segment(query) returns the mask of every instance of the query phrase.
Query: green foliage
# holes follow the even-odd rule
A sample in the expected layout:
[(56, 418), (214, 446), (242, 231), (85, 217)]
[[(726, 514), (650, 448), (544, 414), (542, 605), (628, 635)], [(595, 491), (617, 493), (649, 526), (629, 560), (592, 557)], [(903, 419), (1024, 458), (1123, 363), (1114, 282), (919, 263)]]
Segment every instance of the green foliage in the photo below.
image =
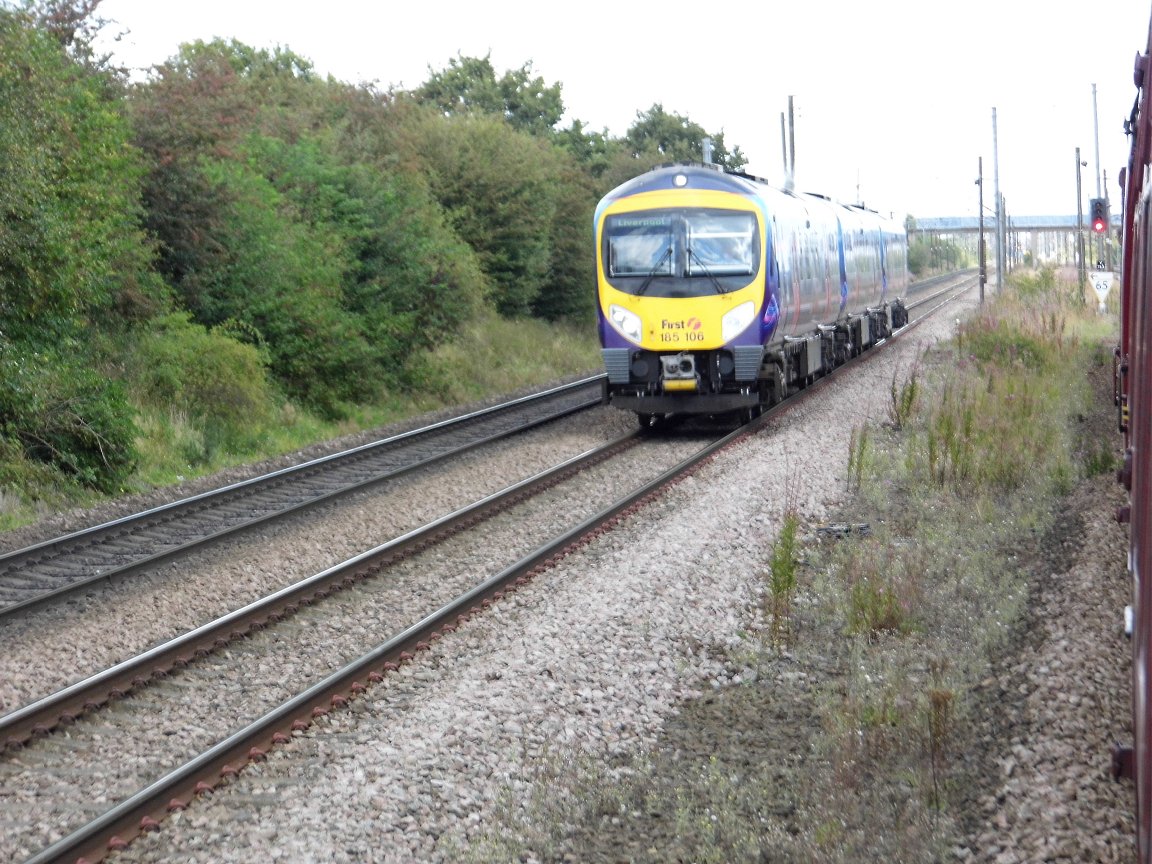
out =
[(499, 312), (510, 317), (528, 315), (543, 290), (552, 259), (551, 234), (559, 206), (560, 190), (557, 172), (561, 165), (559, 152), (546, 143), (511, 128), (500, 119), (474, 115), (448, 119), (428, 113), (414, 119), (419, 140), (416, 146), (426, 167), (430, 188), (457, 233), (474, 250), (482, 269), (492, 284), (492, 298)]
[(701, 126), (688, 118), (675, 113), (666, 112), (661, 104), (654, 104), (647, 112), (637, 112), (637, 119), (626, 133), (625, 142), (634, 157), (639, 159), (657, 152), (663, 161), (702, 161), (702, 139), (711, 137), (713, 144), (713, 162), (733, 170), (740, 170), (746, 163), (746, 159), (738, 146), (729, 152), (725, 144), (723, 132), (709, 133)]
[[(31, 16), (0, 8), (0, 185), (0, 433), (22, 476), (33, 477), (27, 466), (44, 466), (68, 484), (87, 486), (109, 493), (118, 491), (136, 461), (134, 415), (121, 386), (103, 374), (106, 364), (91, 346), (93, 328), (114, 329), (154, 313), (166, 302), (162, 284), (149, 269), (151, 250), (139, 225), (140, 154), (130, 146), (128, 127), (120, 109), (115, 81), (68, 56), (64, 34), (77, 34), (76, 21), (61, 17), (62, 31), (37, 29)], [(68, 4), (47, 4), (64, 13)], [(34, 485), (45, 490), (48, 485), (36, 479)]]
[(789, 510), (785, 515), (779, 534), (773, 546), (770, 562), (770, 587), (774, 598), (788, 598), (795, 589), (797, 565), (796, 561), (798, 517), (795, 511)]
[(853, 581), (849, 590), (849, 604), (848, 631), (853, 634), (868, 634), (875, 635), (887, 631), (899, 633), (907, 627), (907, 618), (894, 588), (881, 574), (873, 573), (866, 577)]
[(906, 634), (913, 631), (914, 599), (917, 593), (916, 584), (921, 575), (900, 566), (898, 560), (886, 551), (877, 537), (867, 537), (854, 542), (844, 550), (846, 556), (836, 569), (844, 582), (847, 600), (845, 622), (847, 633), (873, 638), (883, 633)]
[(914, 368), (902, 383), (898, 383), (895, 371), (890, 386), (889, 420), (893, 428), (898, 431), (904, 428), (911, 418), (916, 407), (920, 390), (918, 369)]
[(1054, 270), (1050, 266), (1039, 270), (1016, 270), (1009, 276), (1009, 286), (1020, 298), (1030, 302), (1041, 300), (1048, 302), (1060, 302), (1061, 295), (1057, 288)]
[(773, 544), (771, 557), (769, 563), (769, 595), (768, 610), (774, 642), (779, 644), (783, 639), (788, 628), (788, 618), (794, 594), (796, 589), (798, 565), (797, 561), (799, 517), (795, 509), (789, 507), (784, 514), (783, 521), (776, 539)]
[[(268, 351), (272, 370), (289, 395), (328, 417), (345, 416), (354, 404), (377, 399), (387, 387), (403, 384), (402, 368), (412, 353), (436, 343), (476, 312), (484, 283), (471, 253), (454, 236), (423, 186), (385, 165), (371, 166), (349, 161), (349, 155), (365, 153), (345, 140), (340, 113), (358, 109), (357, 122), (383, 122), (377, 107), (350, 99), (346, 87), (315, 80), (305, 63), (289, 53), (256, 52), (234, 42), (188, 45), (153, 84), (135, 94), (141, 145), (154, 154), (156, 167), (148, 185), (150, 223), (162, 242), (161, 268), (198, 321), (211, 327), (230, 320), (245, 323)], [(299, 113), (269, 109), (269, 93)]]
[(591, 333), (595, 310), (595, 257), (588, 252), (589, 236), (589, 214), (593, 211), (599, 195), (590, 178), (557, 153), (557, 159), (562, 162), (556, 173), (553, 187), (555, 198), (555, 212), (549, 231), (549, 263), (543, 286), (532, 303), (532, 315), (549, 321), (570, 320), (587, 326)]
[(421, 392), (432, 393), (446, 405), (467, 403), (494, 393), (509, 393), (531, 384), (597, 371), (602, 361), (594, 332), (586, 327), (562, 323), (548, 324), (530, 319), (507, 320), (490, 311), (481, 314), (464, 326), (454, 341), (440, 345), (428, 354), (413, 358), (413, 364), (432, 389), (416, 388)]
[[(588, 131), (584, 122), (576, 119), (566, 128), (557, 132), (553, 139), (555, 144), (570, 154), (590, 180), (602, 177), (608, 169), (614, 154), (624, 154), (624, 148), (620, 142), (611, 138), (606, 129), (600, 132)], [(607, 191), (608, 186), (601, 191)]]
[(137, 152), (128, 144), (128, 127), (109, 91), (109, 82), (73, 62), (51, 37), (31, 27), (26, 18), (0, 7), (0, 163), (5, 167), (0, 173), (0, 331), (13, 340), (50, 344), (82, 329), (93, 317), (106, 320), (148, 314), (163, 298), (162, 286), (149, 271), (150, 250), (139, 227), (140, 210), (138, 195), (141, 166)]
[(1053, 358), (1049, 344), (1043, 333), (1021, 329), (1007, 319), (990, 316), (981, 316), (968, 323), (963, 330), (962, 338), (965, 349), (972, 358), (984, 365), (1010, 366), (1017, 365), (1027, 370), (1038, 371)]
[(344, 164), (329, 141), (305, 136), (290, 144), (278, 139), (255, 135), (248, 144), (251, 163), (260, 164), (278, 190), (317, 233), (329, 238), (331, 256), (341, 249), (345, 260), (339, 282), (343, 287), (341, 307), (361, 320), (363, 328), (378, 345), (391, 348), (379, 360), (386, 368), (398, 365), (414, 350), (430, 347), (476, 313), (482, 301), (483, 280), (466, 246), (453, 236), (427, 192), (405, 175)]
[(847, 472), (846, 488), (850, 491), (854, 489), (858, 491), (862, 489), (865, 463), (869, 455), (870, 429), (866, 423), (858, 427), (854, 427), (850, 435)]
[(488, 56), (477, 58), (460, 56), (449, 61), (448, 67), (441, 71), (432, 73), (426, 82), (412, 93), (417, 101), (434, 106), (446, 116), (485, 114), (503, 117), (515, 128), (534, 135), (542, 135), (550, 132), (560, 120), (564, 112), (560, 84), (546, 85), (541, 77), (531, 77), (531, 62), (527, 63), (519, 69), (507, 71), (498, 79)]
[(1021, 488), (1047, 457), (1049, 450), (1063, 451), (1060, 427), (1051, 423), (1052, 399), (1058, 395), (1058, 388), (1051, 388), (1022, 376), (990, 374), (983, 382), (973, 381), (944, 388), (939, 402), (930, 412), (924, 434), (927, 473), (939, 483), (961, 489), (996, 488), (1006, 493)]
[(908, 255), (908, 264), (910, 272), (916, 276), (923, 276), (935, 273), (954, 271), (964, 266), (965, 254), (955, 241), (920, 235), (910, 235)]
[[(992, 487), (1002, 493), (1017, 491), (1041, 476), (1058, 485), (1066, 485), (1074, 474), (1061, 406), (1066, 403), (1069, 381), (1076, 380), (1078, 370), (1072, 364), (1081, 354), (1072, 311), (1066, 306), (1066, 292), (1042, 276), (1024, 281), (1025, 289), (1007, 292), (963, 324), (957, 336), (958, 361), (954, 378), (939, 388), (936, 404), (928, 407), (914, 460), (937, 483), (972, 495)], [(1095, 470), (1087, 456), (1087, 470)]]
[(145, 332), (134, 334), (132, 347), (126, 359), (127, 377), (133, 397), (143, 408), (187, 417), (202, 434), (202, 453), (186, 455), (190, 462), (205, 462), (216, 449), (243, 451), (252, 449), (276, 416), (276, 398), (265, 371), (263, 359), (256, 347), (235, 340), (224, 327), (210, 330), (188, 320), (188, 313), (177, 313), (158, 320)]
[(111, 494), (119, 491), (136, 462), (134, 415), (122, 387), (86, 364), (82, 353), (50, 355), (20, 349), (11, 343), (0, 341), (0, 436), (11, 445), (18, 445), (26, 460), (44, 463), (80, 484)]

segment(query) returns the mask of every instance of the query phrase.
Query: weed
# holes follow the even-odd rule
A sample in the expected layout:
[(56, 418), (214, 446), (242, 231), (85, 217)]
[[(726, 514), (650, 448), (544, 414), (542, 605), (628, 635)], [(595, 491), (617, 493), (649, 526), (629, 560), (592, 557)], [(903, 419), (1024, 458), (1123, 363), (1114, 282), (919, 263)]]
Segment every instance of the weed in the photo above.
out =
[(850, 587), (848, 629), (850, 633), (874, 636), (886, 631), (899, 633), (903, 631), (906, 625), (906, 618), (893, 585), (883, 576), (878, 573), (856, 579)]
[(892, 427), (897, 431), (903, 430), (911, 418), (916, 405), (920, 389), (918, 366), (914, 366), (906, 379), (901, 383), (897, 383), (897, 372), (893, 373), (890, 390), (889, 419)]
[(863, 424), (853, 429), (850, 436), (847, 475), (847, 490), (850, 492), (854, 490), (859, 491), (862, 487), (862, 483), (865, 460), (868, 452), (869, 442), (869, 430), (867, 424)]
[(1112, 473), (1119, 467), (1119, 461), (1114, 451), (1114, 447), (1107, 442), (1094, 442), (1090, 447), (1084, 458), (1084, 470), (1086, 476), (1091, 477)]
[(774, 643), (780, 644), (796, 586), (797, 563), (796, 559), (797, 539), (799, 520), (796, 510), (790, 508), (784, 515), (782, 526), (774, 543), (770, 563), (771, 606), (770, 611), (772, 636)]

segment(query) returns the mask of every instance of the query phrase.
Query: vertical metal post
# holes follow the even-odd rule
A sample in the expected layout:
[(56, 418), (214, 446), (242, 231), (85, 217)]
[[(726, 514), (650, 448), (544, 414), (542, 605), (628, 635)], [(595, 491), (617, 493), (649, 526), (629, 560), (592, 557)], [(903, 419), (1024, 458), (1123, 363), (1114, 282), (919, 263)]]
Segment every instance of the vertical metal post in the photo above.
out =
[[(1099, 144), (1098, 117), (1096, 91), (1096, 86), (1093, 82), (1092, 87), (1095, 148), (1096, 170), (1096, 198), (1105, 198), (1101, 182), (1101, 170)], [(1104, 259), (1104, 236), (1096, 235), (1096, 258), (1097, 262)]]
[(1110, 203), (1107, 191), (1107, 173), (1105, 169), (1103, 173), (1104, 183), (1104, 191), (1103, 195), (1105, 203), (1105, 207), (1107, 218), (1105, 231), (1102, 238), (1104, 251), (1103, 256), (1105, 263), (1105, 270), (1112, 271), (1113, 269), (1112, 217)]
[(994, 188), (996, 205), (997, 269), (997, 288), (998, 292), (1002, 291), (1003, 285), (1004, 257), (1004, 232), (1002, 198), (1000, 191), (998, 153), (997, 124), (997, 116), (996, 109), (994, 106), (992, 110), (993, 130), (994, 172)]
[(1086, 284), (1086, 272), (1082, 196), (1081, 167), (1086, 164), (1080, 159), (1080, 147), (1076, 147), (1076, 179), (1077, 201), (1077, 252), (1079, 260), (1078, 269), (1078, 279), (1081, 302), (1083, 301)]
[(795, 140), (794, 103), (794, 97), (790, 95), (788, 98), (788, 116), (789, 138), (789, 149), (788, 153), (789, 161), (789, 174), (795, 179)]
[(1092, 88), (1094, 127), (1095, 150), (1096, 170), (1096, 198), (1102, 198), (1104, 196), (1101, 184), (1101, 170), (1099, 144), (1099, 132), (1097, 111), (1096, 84), (1092, 83)]
[(983, 183), (982, 156), (978, 158), (978, 178), (976, 182), (979, 188), (979, 204), (978, 208), (979, 220), (979, 244), (978, 248), (979, 264), (979, 294), (980, 304), (984, 302), (986, 278), (986, 254), (984, 226)]
[(780, 115), (780, 151), (781, 155), (785, 161), (785, 184), (787, 185), (789, 176), (788, 163), (788, 127), (785, 118), (785, 114), (781, 110)]

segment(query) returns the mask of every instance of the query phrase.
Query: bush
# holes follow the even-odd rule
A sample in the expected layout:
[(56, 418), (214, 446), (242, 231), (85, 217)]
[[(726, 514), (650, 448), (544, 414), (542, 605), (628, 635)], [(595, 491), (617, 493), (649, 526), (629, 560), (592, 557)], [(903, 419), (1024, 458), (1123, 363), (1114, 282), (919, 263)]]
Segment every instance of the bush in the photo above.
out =
[(276, 397), (267, 377), (261, 351), (230, 336), (225, 327), (210, 330), (190, 321), (187, 313), (176, 313), (157, 320), (153, 329), (137, 338), (126, 366), (132, 394), (141, 407), (163, 410), (186, 416), (203, 435), (206, 459), (214, 449), (245, 450), (254, 444), (275, 415)]
[(46, 464), (79, 484), (110, 494), (122, 491), (121, 485), (133, 469), (137, 458), (134, 442), (137, 432), (134, 412), (121, 385), (97, 373), (80, 353), (67, 357), (42, 355), (7, 342), (0, 345), (0, 436), (18, 443), (26, 460)]

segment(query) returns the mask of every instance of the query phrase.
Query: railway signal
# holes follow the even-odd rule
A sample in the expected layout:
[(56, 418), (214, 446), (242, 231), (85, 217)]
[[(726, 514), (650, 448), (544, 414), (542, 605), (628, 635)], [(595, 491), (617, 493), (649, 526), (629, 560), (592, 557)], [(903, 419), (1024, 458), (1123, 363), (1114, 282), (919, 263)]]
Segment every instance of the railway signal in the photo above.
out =
[(1108, 227), (1108, 211), (1107, 200), (1103, 198), (1092, 198), (1090, 202), (1091, 224), (1093, 233), (1102, 234), (1106, 232)]

